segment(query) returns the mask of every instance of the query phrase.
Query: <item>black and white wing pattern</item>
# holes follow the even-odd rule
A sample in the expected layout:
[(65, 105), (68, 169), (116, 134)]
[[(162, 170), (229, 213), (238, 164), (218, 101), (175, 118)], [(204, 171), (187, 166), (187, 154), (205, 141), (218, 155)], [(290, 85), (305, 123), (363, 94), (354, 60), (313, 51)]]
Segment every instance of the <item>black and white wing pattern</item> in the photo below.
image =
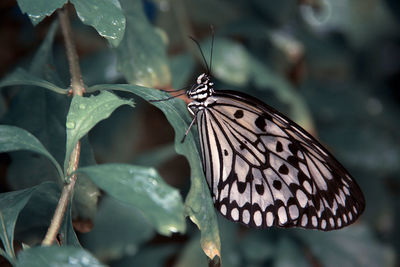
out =
[(230, 91), (215, 91), (202, 104), (202, 108), (194, 112), (197, 121), (202, 151), (203, 167), (215, 206), (225, 218), (248, 226), (257, 228), (274, 226), (283, 227), (301, 227), (328, 231), (341, 228), (354, 222), (363, 211), (365, 206), (364, 196), (356, 182), (338, 161), (308, 133), (295, 123), (265, 104), (250, 96)]

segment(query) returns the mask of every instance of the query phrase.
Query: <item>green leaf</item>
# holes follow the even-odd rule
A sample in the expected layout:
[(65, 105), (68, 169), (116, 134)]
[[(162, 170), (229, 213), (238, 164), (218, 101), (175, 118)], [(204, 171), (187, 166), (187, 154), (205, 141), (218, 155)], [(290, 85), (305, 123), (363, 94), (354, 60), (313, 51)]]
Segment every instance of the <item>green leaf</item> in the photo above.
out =
[(66, 2), (67, 4), (67, 0), (37, 0), (33, 1), (29, 0), (17, 0), (18, 4), (22, 12), (27, 14), (34, 25), (36, 25), (43, 20), (46, 16), (50, 16), (56, 9), (61, 8)]
[(114, 266), (119, 267), (144, 266), (165, 266), (169, 263), (171, 258), (173, 258), (179, 249), (178, 244), (168, 243), (164, 244), (153, 244), (150, 246), (142, 248), (138, 253), (133, 256), (129, 257), (125, 257), (121, 260)]
[(18, 68), (4, 79), (0, 82), (0, 87), (19, 85), (33, 86), (37, 86), (48, 89), (54, 92), (61, 94), (67, 94), (68, 92), (67, 90), (59, 87), (54, 84), (35, 76), (20, 68)]
[(15, 266), (19, 267), (28, 266), (32, 267), (55, 266), (61, 266), (66, 267), (71, 266), (106, 266), (101, 263), (87, 251), (83, 249), (69, 246), (50, 246), (44, 247), (40, 246), (21, 251), (18, 255), (18, 260)]
[(127, 24), (124, 37), (118, 48), (115, 49), (118, 60), (118, 68), (124, 75), (127, 81), (131, 83), (151, 87), (161, 88), (169, 86), (171, 82), (171, 77), (167, 60), (165, 43), (160, 36), (162, 30), (156, 30), (148, 21), (144, 12), (141, 0), (123, 0), (121, 3), (127, 20)]
[(192, 56), (188, 53), (183, 53), (173, 57), (170, 61), (172, 77), (173, 77), (172, 82), (172, 87), (178, 89), (183, 88), (188, 85), (186, 84), (188, 80), (192, 75), (195, 68), (195, 62), (193, 56)]
[(297, 231), (298, 234), (309, 247), (311, 251), (319, 260), (323, 265), (328, 267), (333, 266), (364, 266), (368, 267), (377, 266), (391, 266), (394, 258), (394, 251), (390, 248), (382, 244), (375, 240), (370, 230), (365, 225), (353, 225), (337, 231), (328, 232), (308, 231)]
[(67, 169), (71, 154), (74, 147), (81, 138), (88, 133), (90, 129), (100, 121), (109, 117), (115, 109), (123, 105), (135, 106), (131, 100), (125, 100), (121, 99), (114, 94), (103, 90), (98, 96), (82, 97), (77, 95), (73, 97), (67, 117), (66, 125), (67, 131), (67, 136), (66, 153), (64, 165), (64, 169), (68, 174)]
[[(88, 233), (80, 235), (83, 246), (93, 253), (95, 256), (104, 262), (108, 262), (112, 260), (117, 260), (127, 256), (136, 254), (141, 244), (150, 239), (156, 234), (153, 228), (139, 210), (133, 207), (106, 195), (102, 200), (94, 222), (94, 228)], [(109, 219), (112, 215), (112, 220)]]
[[(60, 188), (55, 182), (46, 182), (34, 187), (35, 191), (31, 195), (28, 202), (23, 209), (18, 218), (16, 229), (15, 239), (25, 242), (29, 242), (30, 246), (36, 242), (42, 240), (44, 233), (37, 229), (44, 229), (48, 228), (59, 200), (61, 192)], [(80, 245), (73, 228), (70, 213), (70, 206), (69, 204), (59, 232), (60, 234), (62, 244), (80, 247)], [(26, 233), (29, 233), (29, 239), (26, 239)]]
[(126, 19), (122, 12), (120, 4), (118, 0), (70, 0), (74, 5), (79, 18), (82, 22), (86, 24), (94, 27), (100, 35), (108, 39), (113, 46), (117, 47), (123, 38), (126, 24)]
[[(291, 240), (286, 237), (282, 237), (279, 241), (276, 250), (275, 258), (274, 267), (306, 267), (311, 265), (307, 260), (305, 256), (304, 250)], [(334, 265), (337, 266), (342, 266), (340, 265)]]
[(159, 166), (166, 161), (176, 155), (175, 149), (173, 144), (169, 144), (160, 146), (145, 152), (135, 157), (133, 162), (135, 165), (148, 166), (158, 167)]
[(0, 236), (4, 247), (7, 253), (10, 257), (15, 257), (13, 245), (15, 225), (19, 215), (22, 210), (26, 205), (34, 193), (40, 194), (43, 192), (51, 191), (54, 187), (58, 187), (53, 183), (44, 183), (37, 186), (23, 190), (4, 193), (0, 194)]
[(276, 244), (273, 243), (272, 240), (273, 239), (271, 235), (265, 235), (269, 233), (262, 233), (262, 234), (257, 231), (249, 231), (244, 237), (240, 239), (239, 245), (244, 256), (247, 262), (257, 263), (261, 263), (267, 261), (265, 260), (271, 259), (277, 254), (276, 249)]
[(14, 126), (6, 125), (0, 125), (0, 152), (6, 152), (22, 150), (27, 150), (35, 152), (43, 155), (47, 157), (53, 163), (56, 168), (61, 179), (63, 179), (63, 173), (59, 164), (55, 159), (40, 142), (37, 138), (25, 130)]
[(186, 246), (182, 249), (176, 264), (173, 266), (178, 267), (187, 267), (185, 266), (198, 267), (207, 266), (208, 264), (207, 258), (203, 256), (205, 255), (201, 252), (201, 248), (198, 243), (199, 243), (199, 235), (195, 235), (190, 241), (186, 243)]
[[(52, 51), (53, 53), (53, 41), (58, 29), (58, 20), (54, 20), (50, 26), (47, 33), (45, 38), (42, 42), (40, 46), (33, 57), (29, 67), (29, 73), (39, 78), (45, 79), (53, 83), (57, 83), (54, 81), (59, 81), (59, 77), (55, 78), (57, 74), (54, 61)], [(67, 92), (67, 90), (63, 90), (65, 95)]]
[[(229, 84), (240, 86), (247, 84), (251, 77), (251, 67), (249, 55), (245, 48), (240, 44), (224, 38), (216, 38), (214, 42), (213, 54), (211, 70), (214, 76)], [(211, 53), (211, 39), (207, 39), (202, 42), (202, 48), (207, 61), (209, 61), (208, 57)]]
[[(216, 256), (220, 257), (220, 252), (221, 248), (220, 241), (217, 218), (206, 180), (202, 169), (197, 135), (192, 134), (197, 130), (193, 127), (187, 136), (183, 145), (181, 142), (183, 136), (189, 125), (191, 119), (184, 102), (177, 98), (166, 101), (156, 102), (153, 104), (160, 109), (161, 109), (175, 130), (175, 148), (178, 154), (184, 155), (188, 160), (191, 167), (191, 187), (188, 195), (185, 201), (185, 207), (186, 215), (198, 226), (201, 231), (201, 246), (208, 257), (212, 259)], [(133, 93), (147, 100), (164, 99), (170, 95), (153, 89), (133, 85), (121, 84), (119, 85), (115, 84), (113, 85), (97, 85), (88, 89), (88, 91), (104, 90), (108, 89), (124, 91)]]
[(123, 164), (105, 164), (101, 165), (86, 167), (78, 169), (78, 172), (82, 172), (88, 175), (92, 180), (98, 186), (113, 197), (121, 201), (136, 207), (143, 212), (144, 216), (148, 218), (160, 234), (169, 235), (173, 232), (179, 232), (184, 233), (186, 227), (184, 218), (183, 205), (181, 197), (178, 191), (164, 182), (155, 169), (146, 167)]

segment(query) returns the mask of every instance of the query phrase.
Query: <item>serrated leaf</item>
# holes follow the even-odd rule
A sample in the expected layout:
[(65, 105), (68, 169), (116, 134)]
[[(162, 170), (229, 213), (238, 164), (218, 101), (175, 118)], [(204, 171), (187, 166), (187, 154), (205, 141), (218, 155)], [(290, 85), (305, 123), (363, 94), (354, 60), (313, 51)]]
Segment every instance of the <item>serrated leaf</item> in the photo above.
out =
[(106, 38), (113, 46), (117, 47), (123, 38), (126, 24), (126, 20), (121, 9), (121, 6), (118, 0), (71, 0), (75, 7), (78, 16), (82, 22), (86, 24), (94, 27), (100, 35)]
[[(221, 248), (217, 218), (207, 183), (205, 179), (201, 164), (200, 154), (198, 146), (197, 135), (193, 135), (194, 128), (189, 132), (183, 144), (181, 142), (182, 137), (189, 126), (191, 119), (184, 102), (178, 99), (171, 99), (171, 100), (152, 103), (157, 107), (161, 109), (175, 130), (175, 148), (178, 153), (185, 156), (188, 160), (191, 167), (191, 185), (189, 193), (185, 201), (185, 207), (186, 215), (198, 226), (201, 231), (201, 245), (206, 255), (212, 260), (215, 256), (220, 257), (220, 252)], [(119, 90), (133, 93), (147, 100), (163, 99), (171, 95), (152, 89), (133, 85), (121, 84), (116, 84), (112, 85), (96, 85), (87, 90), (93, 92), (97, 90)]]
[(37, 186), (23, 190), (4, 193), (0, 194), (0, 236), (7, 254), (11, 257), (15, 256), (13, 244), (14, 236), (14, 231), (17, 219), (20, 214), (22, 210), (26, 205), (34, 193), (39, 193), (49, 191), (53, 189), (51, 188), (58, 187), (53, 183), (44, 183)]
[(64, 169), (66, 173), (71, 154), (73, 149), (79, 140), (85, 135), (100, 121), (109, 117), (115, 109), (123, 105), (135, 106), (131, 100), (125, 100), (120, 98), (114, 94), (107, 91), (102, 91), (98, 96), (82, 97), (77, 95), (73, 97), (67, 117), (66, 125), (67, 133), (66, 154), (64, 164)]
[(83, 249), (69, 246), (50, 246), (44, 247), (40, 246), (21, 251), (18, 255), (18, 260), (15, 266), (28, 266), (32, 267), (55, 266), (71, 267), (76, 266), (106, 266), (101, 263), (87, 251)]
[(18, 68), (4, 79), (0, 82), (0, 87), (11, 86), (16, 85), (37, 86), (48, 89), (54, 92), (61, 94), (66, 94), (69, 92), (68, 91), (64, 89), (59, 87), (54, 84), (35, 76), (20, 68)]
[(56, 9), (63, 7), (64, 4), (67, 3), (67, 0), (37, 0), (33, 1), (29, 0), (17, 0), (18, 4), (22, 12), (27, 14), (34, 25), (36, 25), (43, 20), (46, 16), (50, 16)]
[(178, 191), (164, 182), (155, 169), (147, 167), (137, 166), (125, 164), (101, 164), (103, 165), (92, 166), (81, 168), (77, 171), (84, 173), (90, 177), (94, 183), (114, 198), (138, 208), (150, 221), (156, 228), (158, 232), (164, 235), (169, 235), (173, 232), (179, 232), (184, 233), (186, 227), (184, 218), (183, 205), (181, 197)]
[(27, 150), (35, 152), (43, 155), (47, 157), (53, 164), (56, 168), (61, 179), (63, 179), (63, 173), (58, 163), (55, 159), (47, 150), (36, 137), (31, 134), (27, 131), (21, 128), (13, 126), (7, 125), (0, 125), (0, 152), (6, 152), (22, 150)]
[(121, 2), (127, 22), (124, 38), (120, 44), (115, 50), (118, 58), (118, 69), (122, 72), (129, 83), (152, 87), (162, 88), (170, 85), (171, 79), (166, 52), (166, 47), (160, 35), (160, 30), (156, 30), (149, 22), (144, 12), (141, 0), (123, 0)]

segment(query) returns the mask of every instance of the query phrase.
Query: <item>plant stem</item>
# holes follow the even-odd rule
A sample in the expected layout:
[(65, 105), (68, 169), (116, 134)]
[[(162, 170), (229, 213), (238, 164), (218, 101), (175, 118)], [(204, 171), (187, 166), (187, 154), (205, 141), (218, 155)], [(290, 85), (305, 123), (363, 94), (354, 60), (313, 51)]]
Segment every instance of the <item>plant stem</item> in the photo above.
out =
[(77, 95), (82, 96), (85, 91), (79, 64), (79, 60), (73, 40), (72, 33), (67, 11), (66, 9), (62, 9), (58, 11), (58, 14), (62, 33), (64, 37), (66, 51), (71, 77), (71, 88), (73, 95)]
[[(72, 37), (72, 33), (67, 11), (66, 9), (60, 9), (58, 13), (61, 28), (65, 43), (67, 58), (68, 60), (71, 78), (71, 91), (74, 96), (77, 95), (82, 96), (85, 91), (79, 64), (79, 60)], [(45, 237), (42, 242), (42, 245), (48, 246), (53, 244), (59, 231), (61, 225), (65, 214), (66, 209), (71, 198), (77, 178), (76, 174), (73, 174), (70, 179), (69, 183), (64, 185), (58, 204)], [(79, 162), (81, 144), (79, 140), (71, 154), (66, 176), (67, 177), (78, 168)]]

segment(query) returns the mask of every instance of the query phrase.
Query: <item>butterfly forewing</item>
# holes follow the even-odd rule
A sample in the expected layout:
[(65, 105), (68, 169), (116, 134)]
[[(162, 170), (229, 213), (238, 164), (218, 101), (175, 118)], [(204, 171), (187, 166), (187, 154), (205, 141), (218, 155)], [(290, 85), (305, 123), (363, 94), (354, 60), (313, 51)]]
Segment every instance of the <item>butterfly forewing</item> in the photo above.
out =
[(359, 187), (344, 168), (334, 159), (332, 155), (298, 125), (265, 104), (250, 96), (229, 91), (217, 91), (193, 108), (198, 126), (202, 151), (203, 167), (212, 195), (215, 206), (224, 217), (251, 227), (268, 227), (272, 226), (287, 227), (299, 227), (326, 230), (339, 229), (354, 222), (364, 209), (364, 197)]

